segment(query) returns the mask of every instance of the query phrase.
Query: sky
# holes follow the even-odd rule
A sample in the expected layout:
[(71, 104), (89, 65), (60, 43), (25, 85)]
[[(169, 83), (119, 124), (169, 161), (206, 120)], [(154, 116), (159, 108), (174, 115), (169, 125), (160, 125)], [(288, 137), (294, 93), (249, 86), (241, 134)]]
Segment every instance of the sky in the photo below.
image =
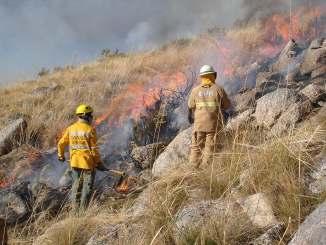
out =
[(107, 48), (114, 50), (118, 49), (122, 51), (134, 51), (154, 48), (176, 38), (191, 37), (212, 27), (227, 27), (232, 25), (234, 21), (247, 15), (252, 16), (267, 9), (266, 5), (282, 6), (289, 1), (281, 0), (176, 0), (31, 0), (0, 0), (0, 83), (6, 83), (17, 80), (23, 80), (33, 78), (42, 67), (51, 68), (90, 61), (98, 57), (102, 49)]

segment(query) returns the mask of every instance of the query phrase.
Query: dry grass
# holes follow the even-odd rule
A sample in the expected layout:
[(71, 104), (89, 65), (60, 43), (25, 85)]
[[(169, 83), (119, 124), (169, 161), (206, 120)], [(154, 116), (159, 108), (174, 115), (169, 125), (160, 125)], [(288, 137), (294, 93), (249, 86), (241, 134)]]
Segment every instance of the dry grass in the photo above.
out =
[[(260, 129), (247, 129), (224, 136), (226, 140), (222, 150), (217, 154), (211, 166), (203, 166), (202, 170), (195, 170), (188, 167), (186, 162), (179, 168), (175, 169), (158, 180), (153, 180), (148, 186), (149, 194), (145, 203), (145, 208), (141, 216), (130, 218), (127, 211), (132, 204), (135, 197), (125, 201), (123, 207), (116, 205), (110, 201), (101, 205), (93, 204), (86, 214), (79, 217), (73, 216), (64, 209), (55, 217), (50, 218), (45, 214), (40, 216), (25, 229), (18, 228), (11, 232), (12, 242), (18, 244), (35, 242), (36, 236), (43, 235), (37, 240), (42, 242), (37, 244), (84, 244), (97, 231), (115, 224), (119, 224), (118, 239), (109, 240), (113, 244), (245, 244), (262, 233), (249, 223), (246, 217), (233, 213), (220, 219), (207, 220), (200, 229), (190, 230), (181, 237), (175, 236), (176, 213), (191, 202), (206, 200), (226, 199), (234, 200), (240, 196), (261, 192), (266, 194), (271, 202), (274, 213), (279, 221), (284, 222), (288, 229), (279, 244), (286, 244), (298, 226), (317, 204), (325, 200), (325, 195), (313, 195), (308, 192), (304, 179), (313, 165), (312, 157), (325, 146), (325, 128), (323, 124), (316, 125), (307, 123), (298, 129), (283, 137), (266, 137)], [(240, 184), (240, 176), (245, 170), (249, 171), (249, 175)]]

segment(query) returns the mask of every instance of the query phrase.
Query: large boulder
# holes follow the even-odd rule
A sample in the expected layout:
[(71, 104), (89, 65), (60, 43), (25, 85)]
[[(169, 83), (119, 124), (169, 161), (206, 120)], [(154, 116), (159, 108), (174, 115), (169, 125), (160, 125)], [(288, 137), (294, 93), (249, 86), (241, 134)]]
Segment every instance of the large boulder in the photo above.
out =
[(304, 116), (310, 112), (312, 108), (311, 103), (300, 96), (294, 91), (286, 88), (282, 88), (265, 95), (258, 100), (256, 110), (254, 115), (258, 126), (263, 126), (272, 130), (272, 135), (278, 135), (291, 128), (295, 126)]
[[(320, 38), (313, 41), (312, 42), (309, 47), (306, 51), (304, 57), (304, 59), (300, 67), (300, 70), (301, 74), (309, 74), (318, 69), (326, 65), (326, 45), (325, 38)], [(319, 76), (316, 74), (314, 74), (314, 77)]]
[(192, 128), (188, 128), (180, 133), (175, 138), (166, 148), (159, 156), (153, 164), (152, 173), (154, 177), (159, 177), (163, 175), (184, 162), (188, 160), (190, 152), (191, 138)]
[(326, 240), (326, 201), (324, 201), (319, 207), (311, 213), (299, 227), (298, 231), (296, 233), (293, 238), (290, 242), (289, 245), (324, 245)]
[(132, 151), (130, 155), (136, 163), (139, 168), (144, 169), (151, 168), (154, 162), (159, 155), (164, 149), (164, 143), (158, 142), (160, 143), (155, 143), (143, 146), (137, 147), (135, 147)]
[(24, 139), (25, 130), (27, 126), (26, 122), (24, 119), (20, 118), (12, 122), (6, 127), (0, 131), (0, 156), (5, 154), (9, 152)]

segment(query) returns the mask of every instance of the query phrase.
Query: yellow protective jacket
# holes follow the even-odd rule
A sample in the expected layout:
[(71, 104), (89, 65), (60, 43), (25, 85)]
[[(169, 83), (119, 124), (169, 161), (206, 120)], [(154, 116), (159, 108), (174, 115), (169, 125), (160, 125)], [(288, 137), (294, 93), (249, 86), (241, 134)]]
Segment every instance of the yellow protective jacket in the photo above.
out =
[(97, 138), (95, 129), (85, 121), (80, 120), (67, 128), (58, 143), (58, 156), (63, 158), (64, 154), (65, 147), (69, 145), (70, 153), (70, 163), (71, 167), (83, 169), (92, 170), (97, 166), (100, 161), (100, 157), (97, 144)]

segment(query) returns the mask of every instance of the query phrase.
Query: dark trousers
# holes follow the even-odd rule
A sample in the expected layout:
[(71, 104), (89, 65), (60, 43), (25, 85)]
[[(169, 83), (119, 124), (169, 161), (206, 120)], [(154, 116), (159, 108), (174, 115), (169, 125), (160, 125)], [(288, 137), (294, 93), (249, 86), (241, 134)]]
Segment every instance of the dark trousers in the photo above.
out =
[(71, 193), (71, 198), (73, 207), (75, 211), (76, 212), (83, 211), (87, 208), (92, 195), (93, 189), (93, 185), (95, 177), (95, 171), (93, 170), (89, 170), (74, 168), (72, 168), (72, 175), (73, 181)]

